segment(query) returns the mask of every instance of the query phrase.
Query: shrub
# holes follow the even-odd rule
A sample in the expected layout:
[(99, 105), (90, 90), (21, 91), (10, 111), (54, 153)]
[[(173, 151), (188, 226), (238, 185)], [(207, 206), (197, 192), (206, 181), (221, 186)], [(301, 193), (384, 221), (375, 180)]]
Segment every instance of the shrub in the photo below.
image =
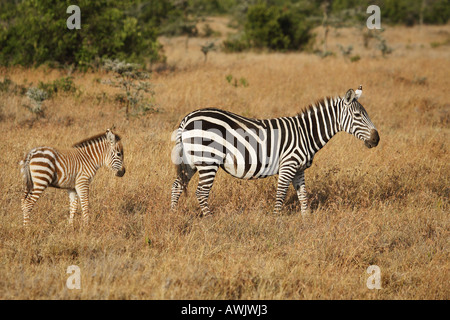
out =
[(358, 55), (353, 55), (355, 56), (350, 57), (350, 61), (352, 62), (356, 62), (360, 60), (362, 58)]
[(8, 77), (4, 77), (3, 81), (0, 81), (0, 92), (8, 92), (13, 83), (11, 79)]
[(242, 76), (239, 80), (236, 78), (232, 76), (234, 75), (228, 74), (225, 78), (229, 84), (237, 88), (237, 87), (241, 86), (245, 88), (249, 86), (249, 83), (247, 79), (243, 77)]
[(289, 7), (268, 6), (264, 3), (260, 3), (249, 7), (246, 16), (246, 21), (244, 25), (244, 30), (242, 34), (228, 39), (224, 42), (224, 47), (226, 51), (242, 51), (251, 48), (261, 49), (266, 48), (277, 51), (300, 50), (307, 44), (311, 37), (312, 23), (308, 22), (304, 13), (297, 7)]
[(50, 98), (55, 94), (58, 92), (70, 92), (72, 93), (76, 91), (76, 87), (73, 82), (73, 78), (72, 76), (69, 76), (58, 79), (57, 79), (52, 82), (45, 83), (41, 81), (39, 81), (38, 86), (39, 89), (43, 90), (47, 93)]
[(29, 98), (32, 103), (31, 107), (27, 106), (30, 111), (34, 114), (38, 116), (43, 116), (43, 110), (42, 105), (45, 100), (48, 99), (48, 95), (46, 91), (39, 89), (40, 88), (30, 87), (26, 93), (27, 97)]
[(216, 50), (216, 47), (214, 42), (208, 42), (203, 45), (201, 45), (201, 50), (204, 55), (204, 60), (206, 63), (207, 59), (207, 56), (210, 51), (212, 51)]
[(137, 19), (126, 14), (127, 10), (133, 5), (131, 1), (114, 2), (106, 0), (97, 0), (93, 1), (81, 0), (77, 3), (81, 10), (81, 30), (69, 30), (66, 25), (66, 21), (69, 16), (66, 11), (72, 1), (39, 0), (41, 1), (21, 1), (14, 5), (3, 5), (0, 18), (3, 23), (0, 29), (0, 65), (40, 65), (47, 62), (56, 62), (60, 64), (72, 64), (79, 67), (87, 68), (96, 57), (126, 58), (131, 61), (138, 62), (143, 62), (144, 58), (153, 61), (160, 59), (160, 46), (156, 39), (157, 33), (155, 28), (145, 28), (139, 24)]
[[(140, 70), (137, 64), (130, 63), (116, 59), (115, 60), (105, 59), (103, 69), (114, 72), (116, 79), (107, 81), (107, 83), (115, 87), (121, 88), (125, 94), (116, 96), (116, 100), (125, 103), (125, 115), (128, 120), (130, 115), (137, 116), (160, 111), (155, 105), (153, 101), (154, 92), (151, 87), (150, 83), (146, 82), (150, 76), (147, 72)], [(146, 98), (143, 93), (147, 93), (151, 95), (150, 99)]]
[(225, 40), (222, 42), (223, 50), (226, 52), (242, 52), (250, 48), (250, 46), (248, 42), (245, 38), (245, 34), (236, 34), (230, 36)]
[(292, 10), (285, 10), (282, 8), (273, 6), (268, 7), (264, 4), (258, 4), (249, 8), (247, 15), (247, 21), (245, 25), (245, 30), (246, 36), (252, 47), (261, 48), (267, 48), (275, 50), (299, 50), (309, 40), (311, 25), (307, 23), (305, 17)]

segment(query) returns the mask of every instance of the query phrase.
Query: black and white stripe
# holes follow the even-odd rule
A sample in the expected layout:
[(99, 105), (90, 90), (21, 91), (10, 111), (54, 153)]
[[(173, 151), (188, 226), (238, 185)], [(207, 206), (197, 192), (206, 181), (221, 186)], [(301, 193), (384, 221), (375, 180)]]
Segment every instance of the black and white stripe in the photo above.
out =
[(307, 198), (305, 186), (304, 170), (311, 166), (314, 156), (337, 132), (345, 131), (364, 141), (367, 147), (377, 146), (379, 139), (378, 133), (365, 110), (356, 98), (354, 90), (349, 89), (344, 97), (326, 98), (309, 107), (297, 116), (262, 120), (258, 119), (251, 119), (219, 109), (201, 109), (188, 114), (182, 121), (176, 133), (176, 144), (172, 157), (177, 166), (178, 174), (172, 188), (171, 208), (175, 209), (181, 194), (188, 184), (195, 172), (199, 171), (199, 181), (196, 193), (203, 216), (210, 213), (207, 201), (216, 173), (220, 167), (232, 176), (243, 179), (256, 179), (279, 174), (275, 206), (275, 212), (280, 212), (289, 184), (293, 183), (301, 203), (301, 214), (307, 213)]

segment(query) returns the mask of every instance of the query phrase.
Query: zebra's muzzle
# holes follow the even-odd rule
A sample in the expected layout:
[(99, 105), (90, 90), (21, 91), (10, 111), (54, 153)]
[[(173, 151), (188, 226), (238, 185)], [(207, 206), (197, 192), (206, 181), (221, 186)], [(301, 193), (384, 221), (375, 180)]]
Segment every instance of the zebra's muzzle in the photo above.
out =
[(125, 171), (125, 167), (124, 166), (121, 170), (117, 171), (116, 176), (121, 177), (124, 175), (126, 170)]
[(367, 140), (365, 142), (366, 147), (371, 148), (376, 147), (378, 144), (380, 140), (380, 138), (377, 130), (372, 128), (370, 138)]

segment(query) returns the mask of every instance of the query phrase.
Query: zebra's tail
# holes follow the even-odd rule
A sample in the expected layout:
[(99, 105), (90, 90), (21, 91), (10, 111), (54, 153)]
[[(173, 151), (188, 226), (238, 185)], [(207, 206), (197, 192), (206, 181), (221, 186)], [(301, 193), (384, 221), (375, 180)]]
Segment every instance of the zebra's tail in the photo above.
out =
[(175, 164), (177, 172), (177, 177), (179, 180), (184, 191), (186, 191), (189, 181), (196, 171), (196, 167), (192, 168), (187, 162), (184, 156), (183, 146), (182, 141), (181, 134), (183, 129), (182, 126), (183, 122), (177, 131), (175, 141), (176, 139), (176, 144), (172, 154), (172, 160)]
[(186, 191), (187, 189), (187, 185), (188, 185), (191, 178), (197, 170), (193, 168), (188, 164), (187, 164), (183, 162), (177, 165), (177, 176), (180, 178), (183, 190)]
[(33, 186), (33, 185), (30, 168), (29, 165), (30, 160), (29, 153), (25, 158), (24, 160), (20, 161), (21, 171), (26, 186), (27, 192), (30, 192), (32, 190)]

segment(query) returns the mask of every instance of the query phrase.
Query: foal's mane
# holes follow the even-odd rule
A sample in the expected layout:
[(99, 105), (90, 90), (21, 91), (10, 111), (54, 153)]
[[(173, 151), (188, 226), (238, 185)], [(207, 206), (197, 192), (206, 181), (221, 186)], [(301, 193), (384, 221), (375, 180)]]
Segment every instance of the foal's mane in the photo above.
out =
[[(72, 147), (76, 148), (80, 148), (88, 146), (104, 140), (106, 140), (106, 133), (102, 133), (100, 134), (99, 134), (83, 140), (73, 145)], [(116, 139), (116, 142), (121, 140), (120, 136), (119, 136), (116, 134), (114, 134)]]

